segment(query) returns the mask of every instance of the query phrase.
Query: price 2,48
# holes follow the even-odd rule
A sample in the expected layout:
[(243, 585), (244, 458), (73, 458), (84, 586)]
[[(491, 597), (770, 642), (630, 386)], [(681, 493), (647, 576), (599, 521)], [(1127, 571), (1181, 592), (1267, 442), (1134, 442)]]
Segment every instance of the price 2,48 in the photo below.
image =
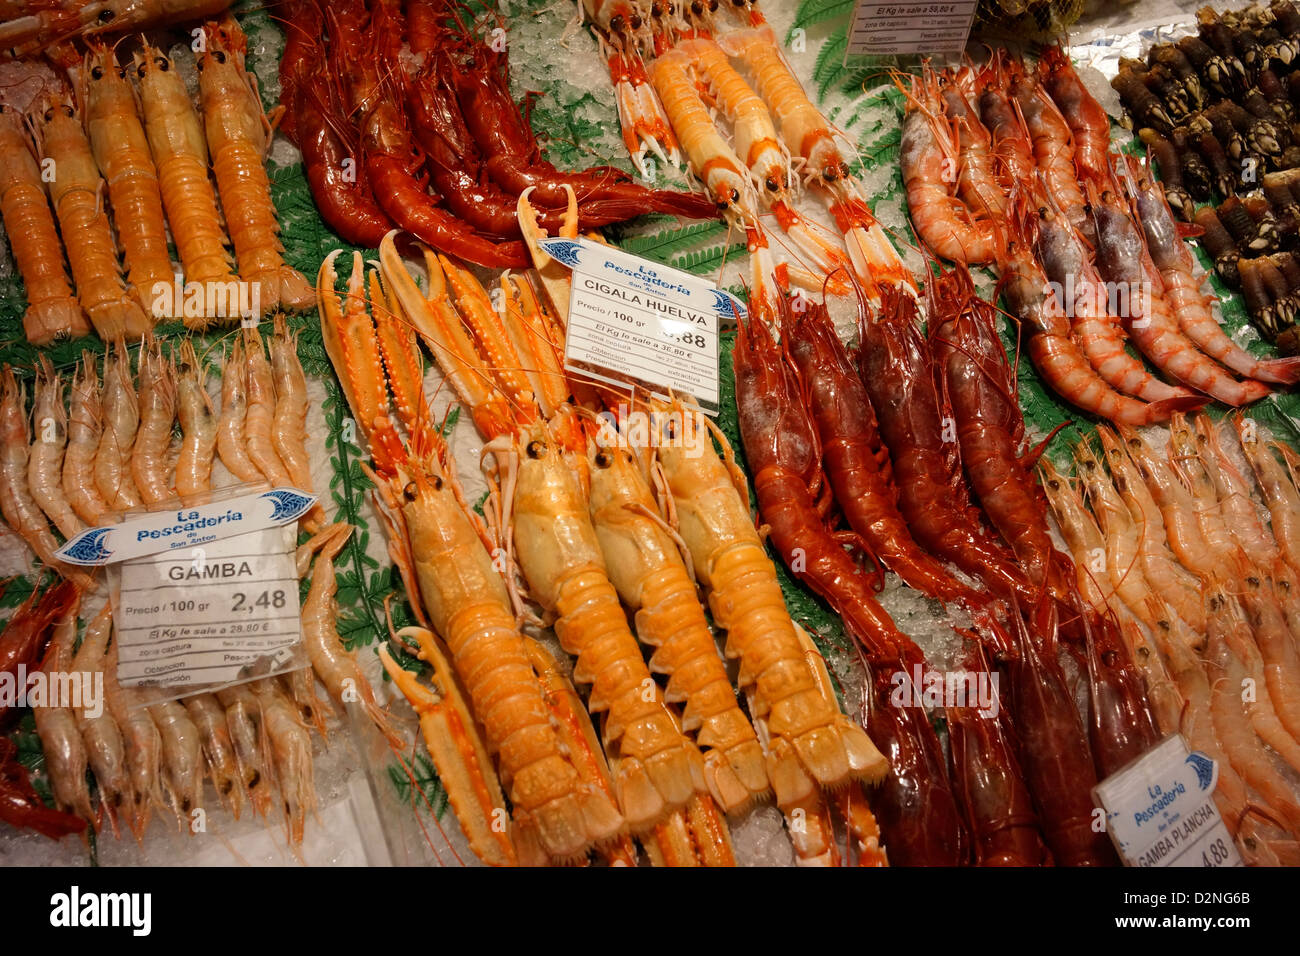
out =
[(242, 611), (251, 614), (258, 610), (269, 609), (283, 609), (286, 605), (286, 596), (283, 590), (268, 590), (255, 594), (249, 594), (242, 592), (234, 592), (231, 613)]

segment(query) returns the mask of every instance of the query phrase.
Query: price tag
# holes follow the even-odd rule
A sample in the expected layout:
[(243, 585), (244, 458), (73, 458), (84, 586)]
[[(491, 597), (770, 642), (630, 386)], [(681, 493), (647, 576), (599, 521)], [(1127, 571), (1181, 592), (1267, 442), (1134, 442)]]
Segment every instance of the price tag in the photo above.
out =
[(276, 526), (203, 545), (122, 561), (114, 618), (119, 651), (119, 681), (125, 686), (175, 686), (222, 685), (285, 669), (297, 659), (301, 633), (298, 580), (294, 569), (294, 526)]
[(1092, 795), (1105, 810), (1108, 832), (1126, 865), (1142, 867), (1243, 866), (1243, 862), (1212, 798), (1218, 778), (1218, 764), (1201, 752), (1191, 752), (1182, 735), (1170, 736), (1127, 767), (1098, 784)]
[(933, 55), (964, 52), (979, 0), (955, 0), (945, 3), (930, 2), (858, 0), (848, 34), (847, 56), (920, 54)]
[(550, 256), (573, 270), (569, 313), (566, 330), (566, 367), (619, 387), (633, 385), (666, 399), (668, 392), (690, 397), (705, 411), (716, 416), (720, 404), (718, 335), (720, 321), (745, 318), (745, 305), (707, 280), (632, 255), (612, 247), (582, 239), (551, 238), (541, 242)]

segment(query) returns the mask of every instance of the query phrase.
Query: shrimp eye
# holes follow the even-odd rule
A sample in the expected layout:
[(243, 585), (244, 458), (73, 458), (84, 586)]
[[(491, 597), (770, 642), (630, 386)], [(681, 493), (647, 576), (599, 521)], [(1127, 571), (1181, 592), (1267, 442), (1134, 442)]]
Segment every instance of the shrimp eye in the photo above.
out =
[(546, 452), (546, 447), (545, 443), (539, 440), (534, 440), (529, 442), (526, 448), (526, 452), (531, 459), (539, 459), (545, 456)]
[(604, 451), (600, 451), (595, 455), (594, 460), (597, 467), (602, 469), (607, 468), (612, 464), (612, 460), (608, 453)]
[(138, 67), (137, 72), (139, 78), (144, 79), (146, 75), (146, 68), (143, 64)]
[(780, 182), (774, 177), (770, 177), (765, 181), (765, 185), (768, 190), (774, 192), (780, 188)]
[(633, 14), (630, 19), (630, 22), (633, 30), (638, 30), (642, 27), (643, 23), (642, 19), (639, 14)]
[(624, 452), (624, 456), (625, 460), (629, 463), (633, 463), (633, 457), (631, 452)]
[(156, 61), (159, 69), (165, 72), (169, 69), (170, 63), (165, 57), (158, 57)]
[(724, 198), (722, 198), (717, 200), (715, 204), (719, 210), (725, 210), (729, 207), (729, 202)]
[(117, 76), (118, 74), (119, 79), (125, 79), (126, 75), (126, 69), (119, 67), (117, 71)]
[(610, 27), (613, 32), (621, 32), (626, 24), (623, 16), (620, 14), (612, 17), (610, 21)]
[(52, 121), (54, 113), (53, 107), (45, 111), (44, 116), (44, 121), (48, 123)]
[(74, 116), (74, 111), (72, 107), (67, 105), (63, 105), (63, 110), (66, 116), (70, 118)]
[(731, 192), (731, 202), (738, 202), (740, 197), (737, 190), (733, 189)]
[(113, 20), (115, 16), (115, 11), (111, 9), (104, 9), (99, 14), (98, 19), (100, 23), (106, 24)]
[(697, 15), (702, 15), (704, 8), (704, 4), (699, 0), (695, 0), (691, 6), (692, 11)]
[(226, 54), (222, 51), (219, 50), (214, 52), (213, 56), (216, 61), (220, 64), (224, 64), (226, 61)]
[(709, 8), (711, 12), (715, 12), (718, 8), (718, 0), (710, 0), (709, 4)]
[(661, 17), (663, 14), (663, 6), (657, 2), (651, 5), (651, 17)]
[(94, 80), (100, 80), (103, 76), (103, 68), (97, 65), (91, 68), (91, 75)]
[(418, 496), (418, 489), (415, 482), (410, 482), (403, 488), (403, 497), (409, 502), (414, 502)]
[(839, 175), (838, 170), (833, 166), (827, 166), (823, 172), (823, 178), (829, 182), (833, 182)]
[(444, 485), (443, 477), (439, 476), (434, 476), (432, 482), (433, 486), (436, 491), (441, 491)]

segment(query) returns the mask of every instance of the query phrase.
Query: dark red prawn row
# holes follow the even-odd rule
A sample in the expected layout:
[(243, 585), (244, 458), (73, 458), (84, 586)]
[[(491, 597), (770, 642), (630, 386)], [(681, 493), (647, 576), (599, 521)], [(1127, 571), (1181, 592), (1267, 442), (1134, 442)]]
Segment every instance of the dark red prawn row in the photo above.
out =
[(462, 8), (446, 0), (344, 0), (326, 5), (317, 0), (291, 0), (284, 4), (287, 39), (280, 69), (286, 131), (300, 147), (312, 193), (326, 223), (346, 241), (373, 248), (390, 228), (403, 229), (438, 250), (487, 267), (524, 267), (529, 261), (515, 209), (519, 194), (530, 187), (541, 227), (555, 231), (568, 204), (567, 185), (576, 193), (580, 228), (595, 228), (656, 211), (691, 218), (713, 218), (717, 210), (705, 196), (647, 188), (611, 166), (566, 173), (546, 162), (526, 117), (509, 92), (507, 53), (489, 48), (476, 26), (461, 21)]

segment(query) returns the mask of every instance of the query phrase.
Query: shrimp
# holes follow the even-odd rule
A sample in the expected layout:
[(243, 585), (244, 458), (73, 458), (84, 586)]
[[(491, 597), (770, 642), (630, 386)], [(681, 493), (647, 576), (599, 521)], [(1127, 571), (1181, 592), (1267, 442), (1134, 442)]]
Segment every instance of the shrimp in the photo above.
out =
[(679, 49), (673, 49), (656, 58), (650, 66), (649, 76), (694, 173), (701, 181), (723, 215), (749, 225), (755, 222), (757, 215), (757, 199), (747, 167), (725, 141), (714, 125), (691, 77), (689, 57)]
[(1158, 597), (1153, 597), (1152, 615), (1158, 622), (1152, 633), (1185, 702), (1179, 729), (1192, 748), (1209, 756), (1218, 764), (1219, 775), (1214, 798), (1230, 831), (1235, 833), (1250, 803), (1250, 797), (1245, 783), (1238, 774), (1220, 742), (1213, 715), (1213, 688), (1193, 646), (1197, 636), (1188, 634), (1186, 627)]
[(58, 544), (43, 513), (28, 488), (28, 461), (29, 435), (25, 413), (26, 402), (25, 389), (19, 388), (12, 368), (6, 365), (3, 372), (0, 397), (0, 513), (10, 528), (26, 541), (41, 562), (64, 575), (73, 577), (90, 588), (90, 578), (79, 572), (74, 572), (54, 557)]
[(199, 58), (199, 89), (205, 132), (213, 169), (240, 276), (260, 289), (260, 317), (282, 307), (300, 311), (315, 304), (314, 290), (303, 276), (283, 262), (277, 217), (264, 164), (272, 130), (265, 117), (254, 81), (244, 68), (246, 37), (232, 19), (221, 25), (209, 22), (204, 29), (205, 47)]
[(191, 814), (202, 807), (204, 768), (199, 731), (183, 705), (174, 699), (149, 705), (147, 709), (158, 729), (161, 739), (161, 781), (181, 829), (193, 831), (189, 825)]
[(915, 289), (915, 281), (899, 256), (886, 232), (873, 215), (843, 156), (851, 150), (842, 133), (833, 130), (826, 118), (809, 99), (782, 54), (771, 27), (762, 24), (756, 28), (729, 32), (718, 41), (724, 52), (741, 63), (761, 99), (769, 106), (782, 140), (794, 164), (801, 165), (806, 179), (828, 195), (830, 211), (845, 238), (853, 274), (872, 294), (880, 282)]
[(240, 337), (236, 337), (230, 351), (224, 358), (221, 375), (222, 385), (222, 403), (217, 425), (216, 449), (222, 463), (240, 483), (257, 483), (263, 481), (262, 474), (249, 455), (246, 439), (246, 427), (248, 407), (248, 371), (244, 356), (244, 346)]
[(119, 640), (114, 640), (108, 652), (104, 670), (104, 701), (123, 736), (127, 769), (130, 777), (132, 801), (129, 824), (138, 841), (146, 832), (153, 808), (162, 806), (161, 777), (162, 739), (151, 715), (140, 699), (138, 690), (121, 686), (118, 678), (119, 656)]
[[(135, 58), (147, 137), (159, 180), (163, 203), (187, 283), (226, 284), (236, 280), (217, 208), (216, 197), (208, 175), (209, 155), (203, 129), (183, 80), (167, 57), (146, 42)], [(211, 322), (207, 316), (185, 316), (187, 326), (201, 331)]]
[(1109, 182), (1112, 176), (1109, 162), (1110, 136), (1110, 120), (1102, 107), (1082, 83), (1067, 53), (1057, 44), (1045, 48), (1039, 63), (1039, 72), (1044, 86), (1072, 134), (1074, 149), (1074, 161), (1079, 178), (1101, 184)]
[(163, 207), (158, 178), (137, 105), (137, 96), (124, 68), (117, 66), (115, 48), (93, 42), (84, 58), (81, 95), (85, 104), (85, 122), (94, 158), (105, 180), (128, 277), (141, 304), (156, 322), (159, 317), (154, 308), (155, 296), (173, 285), (173, 267), (169, 256)]
[[(306, 446), (306, 417), (309, 403), (305, 376), (297, 354), (297, 337), (289, 335), (283, 315), (278, 313), (275, 320), (273, 335), (269, 341), (270, 360), (274, 382), (275, 408), (271, 432), (274, 449), (295, 487), (307, 493), (312, 493), (310, 461)], [(304, 528), (313, 532), (319, 528), (325, 516), (319, 502), (302, 520)]]
[(1210, 309), (1211, 298), (1202, 291), (1203, 279), (1193, 276), (1193, 256), (1181, 236), (1160, 184), (1148, 176), (1137, 175), (1136, 162), (1130, 158), (1128, 170), (1135, 208), (1142, 225), (1153, 264), (1159, 270), (1164, 288), (1164, 296), (1184, 335), (1206, 354), (1239, 375), (1265, 382), (1292, 384), (1300, 380), (1300, 357), (1266, 360), (1258, 359), (1233, 341), (1220, 327)]
[(1152, 592), (1161, 595), (1186, 623), (1198, 632), (1203, 632), (1205, 624), (1203, 598), (1196, 576), (1178, 563), (1169, 549), (1162, 515), (1136, 466), (1116, 435), (1106, 427), (1098, 427), (1098, 433), (1114, 487), (1118, 491), (1139, 531), (1139, 545), (1142, 571)]
[(1281, 556), (1294, 571), (1300, 574), (1300, 495), (1269, 447), (1255, 432), (1255, 424), (1242, 416), (1237, 416), (1233, 420), (1242, 448), (1256, 478), (1263, 499), (1270, 512), (1272, 533)]
[(1166, 461), (1162, 460), (1136, 432), (1120, 426), (1117, 430), (1161, 514), (1170, 548), (1183, 566), (1203, 578), (1216, 573), (1231, 575), (1233, 571), (1227, 555), (1216, 552), (1206, 541), (1197, 518), (1197, 508), (1187, 488)]
[(1030, 140), (1037, 169), (1047, 193), (1052, 196), (1074, 229), (1091, 244), (1096, 233), (1087, 211), (1088, 204), (1081, 189), (1075, 165), (1075, 149), (1071, 130), (1045, 89), (1034, 77), (1023, 73), (1011, 85), (1011, 94), (1017, 103)]
[[(1126, 617), (1120, 621), (1120, 629), (1130, 656), (1142, 675), (1149, 707), (1159, 734), (1168, 735), (1179, 732), (1185, 705), (1182, 693), (1168, 671), (1164, 659), (1148, 640), (1146, 634), (1134, 619)], [(1160, 624), (1152, 613), (1153, 602), (1148, 601), (1146, 616), (1151, 618), (1153, 630)]]
[(779, 141), (771, 114), (762, 100), (729, 63), (723, 50), (710, 39), (698, 38), (682, 42), (676, 47), (690, 58), (702, 81), (708, 86), (713, 98), (732, 123), (737, 156), (744, 160), (758, 189), (757, 194), (763, 205), (772, 211), (782, 228), (802, 251), (812, 258), (823, 275), (831, 276), (839, 269), (848, 267), (850, 263), (845, 251), (823, 238), (794, 212), (791, 190), (795, 182), (790, 167), (790, 153)]
[(133, 381), (130, 355), (123, 341), (119, 340), (105, 355), (102, 397), (102, 413), (103, 427), (93, 466), (96, 487), (109, 507), (118, 512), (140, 507), (141, 500), (128, 466), (139, 425), (139, 404)]
[(1237, 382), (1184, 335), (1163, 296), (1163, 283), (1146, 250), (1144, 240), (1125, 208), (1111, 190), (1104, 190), (1091, 204), (1098, 238), (1097, 259), (1100, 273), (1107, 281), (1127, 286), (1129, 301), (1122, 317), (1125, 327), (1134, 343), (1162, 372), (1229, 405), (1244, 405), (1262, 398), (1271, 391), (1267, 385), (1253, 380)]
[[(1036, 369), (1058, 395), (1078, 407), (1109, 420), (1135, 425), (1151, 424), (1163, 420), (1176, 408), (1194, 408), (1203, 400), (1193, 395), (1147, 403), (1118, 392), (1090, 363), (1088, 356), (1071, 335), (1071, 322), (1059, 291), (1052, 286), (1033, 252), (1034, 227), (1019, 219), (1020, 229), (1009, 242), (1001, 265), (1004, 294), (1014, 317), (1019, 320), (1021, 329), (1028, 337), (1027, 349)], [(1110, 357), (1126, 356), (1121, 343), (1106, 343)], [(1105, 332), (1107, 324), (1100, 322), (1096, 325)]]
[(23, 329), (28, 342), (34, 345), (46, 345), (60, 338), (72, 338), (88, 335), (92, 329), (70, 287), (62, 243), (59, 238), (29, 136), (23, 124), (22, 115), (12, 107), (0, 104), (0, 210), (15, 262), (24, 285), (28, 306), (23, 315)]
[(292, 845), (302, 844), (306, 814), (316, 810), (316, 794), (310, 735), (297, 716), (296, 709), (280, 684), (272, 677), (253, 683), (253, 690), (260, 704), (264, 751), (270, 755), (280, 793), (288, 837)]
[(182, 431), (182, 441), (176, 466), (175, 487), (177, 495), (183, 500), (200, 495), (210, 490), (212, 466), (218, 438), (218, 420), (205, 385), (204, 371), (191, 341), (187, 339), (181, 346), (180, 364), (177, 370), (177, 412)]
[(951, 195), (947, 181), (953, 178), (947, 171), (957, 168), (958, 149), (940, 119), (933, 78), (917, 78), (908, 96), (908, 109), (903, 121), (900, 161), (911, 219), (919, 236), (935, 253), (955, 262), (971, 265), (994, 262), (1002, 242), (997, 222), (992, 218), (974, 219), (960, 201)]
[(313, 539), (318, 550), (312, 570), (310, 587), (302, 605), (303, 642), (315, 673), (336, 703), (345, 710), (351, 702), (359, 703), (365, 714), (394, 747), (400, 747), (398, 735), (387, 712), (379, 706), (372, 686), (363, 673), (354, 655), (343, 647), (336, 629), (337, 607), (335, 597), (337, 586), (334, 561), (353, 529), (348, 524), (336, 524), (325, 529)]
[(216, 691), (218, 702), (225, 710), (227, 726), (230, 736), (242, 789), (256, 813), (265, 819), (271, 807), (273, 783), (267, 766), (261, 728), (262, 720), (260, 704), (247, 683)]
[(988, 217), (1000, 222), (1006, 215), (1006, 195), (995, 174), (991, 134), (981, 124), (962, 88), (970, 85), (968, 72), (940, 90), (944, 114), (957, 135), (958, 165), (957, 194), (976, 218)]
[(147, 337), (140, 351), (137, 398), (140, 411), (139, 425), (131, 451), (130, 468), (133, 481), (145, 505), (156, 506), (174, 496), (169, 471), (168, 452), (175, 418), (177, 397), (174, 367), (170, 359), (164, 359), (159, 343)]
[(1085, 508), (1081, 497), (1068, 478), (1060, 474), (1050, 460), (1044, 456), (1038, 464), (1041, 483), (1058, 526), (1073, 556), (1079, 592), (1098, 614), (1104, 614), (1107, 610), (1116, 608), (1117, 597), (1115, 588), (1108, 575), (1103, 580), (1097, 577), (1099, 559), (1108, 566), (1106, 542), (1096, 520)]
[(110, 506), (100, 494), (94, 479), (94, 462), (102, 435), (101, 417), (102, 411), (100, 388), (95, 356), (89, 352), (84, 352), (74, 373), (69, 399), (67, 442), (61, 479), (65, 497), (79, 519), (89, 526), (99, 525)]
[(1272, 760), (1258, 738), (1244, 709), (1242, 694), (1248, 675), (1229, 645), (1226, 635), (1233, 628), (1240, 613), (1233, 598), (1220, 587), (1213, 587), (1207, 594), (1208, 639), (1205, 666), (1211, 685), (1211, 710), (1215, 731), (1232, 767), (1249, 786), (1261, 795), (1271, 810), (1278, 814), (1292, 832), (1300, 836), (1300, 806), (1290, 786), (1273, 767)]
[(1273, 710), (1288, 736), (1274, 733), (1283, 743), (1268, 742), (1295, 768), (1295, 758), (1300, 755), (1300, 704), (1300, 653), (1293, 639), (1286, 617), (1270, 582), (1258, 576), (1248, 575), (1238, 600), (1245, 611), (1250, 628), (1239, 656), (1254, 673), (1263, 672)]
[(244, 424), (244, 438), (248, 456), (261, 474), (274, 487), (290, 486), (293, 481), (275, 450), (272, 434), (275, 419), (276, 395), (272, 368), (268, 361), (261, 337), (256, 328), (247, 328), (243, 330), (248, 404)]
[[(116, 834), (118, 810), (135, 806), (134, 787), (128, 768), (126, 749), (121, 730), (112, 715), (101, 707), (97, 716), (83, 707), (74, 706), (73, 713), (86, 748), (89, 763), (99, 787), (101, 804)], [(80, 647), (72, 660), (71, 670), (82, 674), (84, 679), (103, 672), (107, 647), (112, 629), (112, 605), (106, 604), (88, 625)]]
[(1251, 493), (1251, 484), (1226, 454), (1220, 440), (1221, 425), (1215, 425), (1204, 413), (1195, 417), (1196, 444), (1205, 473), (1213, 484), (1222, 516), (1237, 545), (1257, 568), (1264, 570), (1272, 569), (1279, 558), (1278, 549), (1272, 535), (1263, 524)]
[(1236, 567), (1239, 576), (1247, 567), (1249, 562), (1244, 552), (1239, 547), (1219, 507), (1216, 488), (1198, 452), (1197, 439), (1192, 427), (1183, 415), (1179, 414), (1171, 418), (1169, 454), (1172, 469), (1190, 492), (1196, 521), (1209, 551), (1218, 556), (1221, 568)]
[[(1257, 735), (1294, 770), (1300, 773), (1300, 743), (1293, 737), (1281, 715), (1294, 716), (1294, 706), (1285, 710), (1287, 698), (1277, 693), (1294, 695), (1296, 688), (1285, 664), (1294, 662), (1294, 653), (1279, 661), (1276, 651), (1278, 638), (1284, 644), (1290, 644), (1280, 610), (1263, 591), (1262, 582), (1257, 579), (1249, 583), (1241, 597), (1235, 597), (1223, 611), (1219, 626), (1222, 637), (1248, 680), (1242, 684), (1241, 700), (1247, 716)], [(1267, 646), (1273, 651), (1271, 664), (1266, 666), (1260, 647)], [(1252, 608), (1249, 621), (1244, 606)], [(1281, 635), (1275, 630), (1280, 623)]]
[(995, 327), (995, 308), (976, 295), (970, 274), (962, 267), (931, 280), (930, 348), (953, 413), (961, 459), (983, 511), (1014, 552), (1033, 587), (1046, 587), (1063, 600), (1070, 590), (1064, 577), (1068, 559), (1055, 550), (1049, 533), (1040, 492), (1029, 471), (1037, 453), (1022, 454), (1024, 422), (1016, 396), (1016, 377)]
[[(41, 705), (33, 704), (32, 712), (45, 759), (46, 768), (56, 805), (59, 809), (76, 814), (90, 823), (94, 820), (86, 778), (88, 767), (87, 752), (70, 706), (49, 699)], [(59, 676), (70, 673), (74, 654), (80, 598), (78, 593), (57, 621), (41, 668), (51, 687)]]
[(1007, 96), (1009, 86), (1005, 75), (1008, 53), (1001, 49), (979, 73), (976, 84), (981, 88), (978, 101), (980, 119), (990, 135), (994, 158), (995, 175), (1004, 192), (1010, 195), (1013, 185), (1035, 183), (1037, 176), (1032, 144), (1020, 116), (1017, 102)]
[(235, 819), (239, 819), (244, 800), (240, 771), (224, 710), (215, 696), (209, 692), (186, 697), (183, 702), (184, 708), (197, 733), (208, 772), (220, 798), (226, 803)]
[(1047, 276), (1058, 290), (1069, 319), (1073, 337), (1099, 376), (1116, 391), (1153, 403), (1161, 403), (1160, 409), (1194, 407), (1195, 394), (1184, 388), (1168, 385), (1149, 373), (1141, 361), (1125, 350), (1125, 337), (1110, 314), (1110, 296), (1093, 263), (1088, 248), (1077, 230), (1053, 208), (1053, 201), (1049, 196), (1047, 205), (1040, 208), (1035, 248)]
[(150, 328), (150, 320), (124, 281), (111, 228), (102, 199), (104, 184), (78, 115), (67, 97), (53, 97), (45, 109), (39, 135), (43, 158), (51, 160), (54, 174), (48, 185), (51, 202), (57, 215), (81, 306), (100, 338), (108, 343), (119, 337), (138, 338)]
[(55, 372), (48, 356), (42, 355), (38, 366), (33, 405), (34, 439), (29, 451), (27, 475), (28, 486), (35, 501), (64, 537), (69, 539), (76, 535), (84, 526), (74, 511), (63, 491), (62, 474), (67, 436), (67, 415), (63, 401), (63, 384)]

